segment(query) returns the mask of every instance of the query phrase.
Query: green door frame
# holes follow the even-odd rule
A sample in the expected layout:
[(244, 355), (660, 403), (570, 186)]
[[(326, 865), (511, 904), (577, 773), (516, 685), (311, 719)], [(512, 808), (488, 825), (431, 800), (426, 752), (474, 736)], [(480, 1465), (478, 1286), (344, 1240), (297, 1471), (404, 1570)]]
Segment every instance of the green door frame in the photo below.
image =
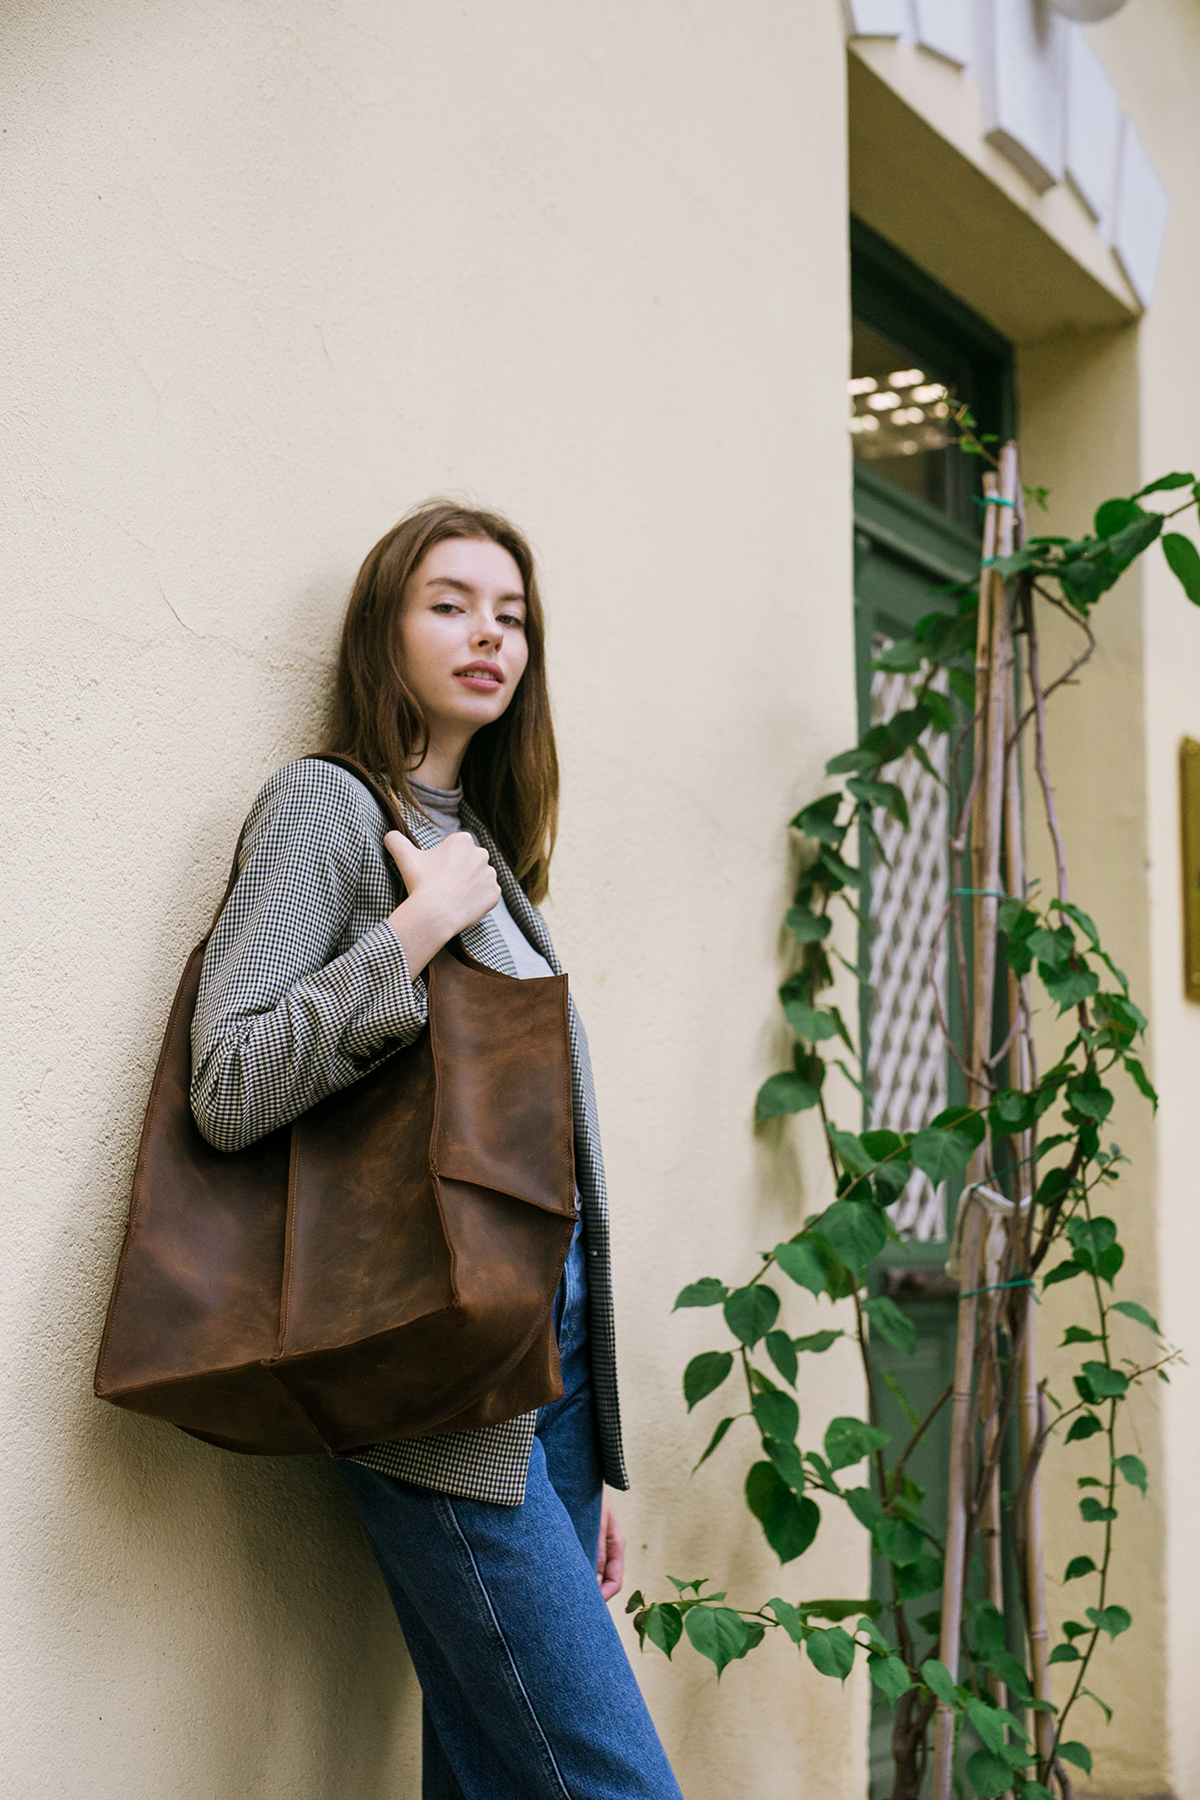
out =
[[(976, 577), (979, 567), (982, 468), (978, 458), (955, 459), (961, 478), (951, 481), (947, 510), (940, 510), (860, 462), (854, 465), (856, 687), (860, 731), (871, 725), (871, 646), (878, 635), (907, 635), (919, 617), (942, 604), (952, 610), (955, 600), (936, 590)], [(852, 216), (850, 223), (851, 301), (854, 316), (937, 369), (953, 383), (955, 396), (969, 404), (980, 429), (1006, 438), (1016, 429), (1012, 345), (875, 231)], [(903, 1262), (944, 1264), (948, 1245), (910, 1245)], [(964, 1100), (960, 1075), (951, 1062), (948, 1084), (952, 1103)], [(864, 985), (859, 1040), (867, 1045), (867, 996)], [(866, 930), (860, 940), (860, 963), (870, 955)], [(885, 1251), (881, 1266), (898, 1259)], [(952, 998), (950, 1025), (957, 1026)]]

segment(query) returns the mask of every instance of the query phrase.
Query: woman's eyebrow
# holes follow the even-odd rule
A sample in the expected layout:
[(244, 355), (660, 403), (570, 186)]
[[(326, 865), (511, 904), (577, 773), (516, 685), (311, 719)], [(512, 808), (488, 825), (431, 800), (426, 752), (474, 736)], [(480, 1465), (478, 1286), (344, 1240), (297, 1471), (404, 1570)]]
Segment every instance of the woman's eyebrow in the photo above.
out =
[[(478, 590), (473, 584), (458, 579), (446, 577), (435, 577), (428, 580), (427, 585), (431, 587), (446, 588), (472, 598), (477, 596)], [(515, 603), (526, 604), (526, 597), (522, 591), (515, 591), (498, 597), (498, 604), (509, 605)]]
[(468, 596), (475, 596), (476, 590), (472, 584), (457, 579), (445, 577), (435, 577), (429, 579), (427, 586), (448, 588)]

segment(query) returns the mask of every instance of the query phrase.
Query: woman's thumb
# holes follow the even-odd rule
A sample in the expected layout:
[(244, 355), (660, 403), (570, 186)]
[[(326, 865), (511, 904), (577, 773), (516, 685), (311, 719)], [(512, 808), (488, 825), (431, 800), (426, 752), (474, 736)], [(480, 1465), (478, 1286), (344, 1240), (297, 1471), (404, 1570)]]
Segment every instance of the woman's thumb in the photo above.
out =
[(412, 888), (412, 878), (416, 872), (417, 861), (423, 853), (401, 831), (394, 829), (386, 834), (383, 840), (384, 845), (394, 860), (406, 888)]

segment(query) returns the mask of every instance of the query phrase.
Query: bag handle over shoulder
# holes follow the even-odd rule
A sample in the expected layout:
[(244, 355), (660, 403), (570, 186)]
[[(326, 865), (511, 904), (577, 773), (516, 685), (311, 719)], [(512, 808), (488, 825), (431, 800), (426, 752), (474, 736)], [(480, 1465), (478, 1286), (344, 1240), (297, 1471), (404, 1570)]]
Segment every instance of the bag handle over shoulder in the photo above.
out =
[(318, 760), (343, 768), (360, 782), (372, 796), (389, 822), (389, 828), (398, 830), (416, 845), (416, 839), (404, 818), (393, 794), (364, 766), (354, 759), (340, 753), (315, 753), (307, 760)]
[[(362, 784), (376, 801), (391, 829), (400, 830), (412, 843), (416, 841), (393, 796), (366, 768), (354, 759), (339, 753), (314, 753), (305, 760), (323, 761), (344, 769)], [(208, 936), (214, 927), (231, 895), (240, 871), (240, 862), (246, 829), (244, 824), (236, 844), (227, 884), (216, 906)]]

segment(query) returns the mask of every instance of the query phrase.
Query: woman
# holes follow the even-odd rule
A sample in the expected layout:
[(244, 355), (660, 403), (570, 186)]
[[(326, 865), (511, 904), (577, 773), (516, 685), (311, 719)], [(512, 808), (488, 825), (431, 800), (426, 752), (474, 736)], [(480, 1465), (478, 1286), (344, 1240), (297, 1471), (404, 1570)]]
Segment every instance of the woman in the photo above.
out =
[[(456, 933), (476, 958), (519, 978), (560, 972), (537, 902), (545, 895), (557, 813), (557, 765), (545, 675), (543, 617), (532, 554), (523, 537), (500, 516), (435, 502), (408, 515), (367, 556), (351, 596), (342, 635), (329, 749), (351, 756), (391, 783), (416, 842), (390, 830), (368, 791), (341, 767), (307, 758), (279, 770), (262, 788), (248, 817), (238, 878), (208, 945), (193, 1030), (192, 1106), (199, 1128), (216, 1147), (233, 1151), (286, 1123), (413, 1041), (427, 1022), (423, 970)], [(380, 1444), (339, 1460), (340, 1472), (373, 1546), (423, 1688), (425, 1800), (678, 1800), (678, 1791), (605, 1604), (622, 1584), (624, 1541), (602, 1487), (626, 1488), (616, 1391), (605, 1188), (586, 1037), (571, 1007), (578, 1223), (555, 1304), (564, 1396), (534, 1413), (483, 1429)]]

